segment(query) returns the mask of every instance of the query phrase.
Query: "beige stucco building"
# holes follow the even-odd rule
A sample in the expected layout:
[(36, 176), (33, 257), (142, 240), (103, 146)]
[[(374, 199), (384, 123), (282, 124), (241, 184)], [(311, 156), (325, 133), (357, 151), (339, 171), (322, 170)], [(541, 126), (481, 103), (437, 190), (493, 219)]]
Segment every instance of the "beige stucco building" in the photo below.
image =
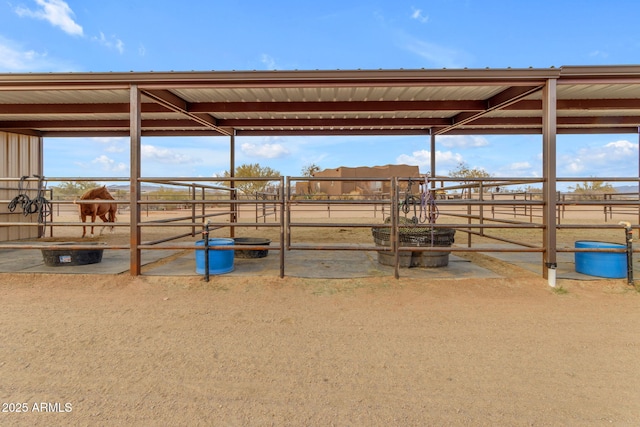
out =
[[(385, 166), (361, 167), (342, 167), (327, 169), (317, 172), (312, 176), (315, 178), (323, 178), (320, 180), (315, 180), (311, 179), (306, 182), (298, 182), (296, 185), (296, 194), (303, 195), (322, 193), (331, 196), (352, 194), (363, 195), (371, 195), (389, 193), (390, 189), (390, 182), (388, 179), (393, 177), (412, 178), (419, 178), (420, 174), (418, 166), (403, 165), (383, 165)], [(362, 180), (331, 180), (326, 178), (335, 178), (362, 178)], [(382, 180), (366, 180), (371, 178), (379, 178)]]

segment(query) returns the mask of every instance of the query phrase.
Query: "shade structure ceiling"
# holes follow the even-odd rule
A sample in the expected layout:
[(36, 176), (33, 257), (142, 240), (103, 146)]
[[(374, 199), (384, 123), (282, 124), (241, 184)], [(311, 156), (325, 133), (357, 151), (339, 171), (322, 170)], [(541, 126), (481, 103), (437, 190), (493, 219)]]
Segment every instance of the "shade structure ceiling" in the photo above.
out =
[(142, 136), (271, 135), (381, 135), (541, 134), (543, 129), (542, 90), (548, 80), (556, 80), (556, 133), (637, 133), (640, 125), (640, 65), (618, 66), (566, 66), (554, 68), (505, 69), (252, 71), (0, 74), (0, 130), (46, 137), (129, 136), (130, 122), (130, 91), (133, 86), (142, 93), (141, 117)]

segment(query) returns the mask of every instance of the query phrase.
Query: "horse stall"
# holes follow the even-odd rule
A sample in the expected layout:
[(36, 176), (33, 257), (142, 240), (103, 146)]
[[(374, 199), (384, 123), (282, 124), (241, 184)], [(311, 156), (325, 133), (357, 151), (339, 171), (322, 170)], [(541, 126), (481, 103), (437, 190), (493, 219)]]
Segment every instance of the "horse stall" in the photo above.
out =
[[(0, 250), (27, 249), (22, 253), (0, 259), (2, 271), (37, 271), (20, 267), (34, 250), (51, 249), (92, 250), (97, 238), (108, 252), (90, 271), (96, 273), (117, 259), (118, 270), (135, 276), (149, 272), (148, 264), (186, 251), (192, 268), (196, 241), (205, 227), (216, 237), (263, 237), (274, 243), (266, 247), (230, 248), (279, 252), (279, 257), (268, 256), (257, 259), (279, 264), (279, 275), (284, 277), (284, 257), (287, 252), (289, 275), (300, 262), (303, 272), (332, 271), (347, 258), (346, 252), (363, 256), (369, 251), (391, 252), (397, 278), (400, 251), (470, 253), (534, 255), (534, 269), (554, 287), (559, 254), (575, 254), (574, 241), (607, 238), (624, 230), (613, 218), (634, 222), (628, 227), (638, 229), (638, 193), (623, 199), (607, 194), (603, 200), (557, 200), (557, 183), (566, 178), (557, 177), (557, 135), (600, 133), (638, 135), (634, 109), (640, 96), (640, 69), (636, 66), (564, 67), (544, 69), (428, 70), (335, 70), (259, 72), (83, 73), (32, 73), (3, 75), (0, 121), (4, 148), (0, 164), (1, 196), (6, 205), (0, 209)], [(278, 183), (278, 194), (272, 199), (258, 199), (254, 194), (236, 190), (241, 179), (234, 177), (142, 177), (142, 138), (161, 136), (229, 138), (229, 173), (235, 173), (236, 137), (277, 135), (388, 136), (413, 136), (429, 153), (428, 175), (442, 184), (437, 190), (433, 180), (428, 194), (439, 203), (440, 220), (429, 224), (429, 235), (439, 228), (456, 230), (455, 244), (450, 247), (410, 246), (399, 239), (401, 232), (424, 217), (412, 191), (422, 178), (407, 171), (363, 185), (372, 171), (361, 177), (349, 168), (339, 168), (327, 176), (267, 178)], [(45, 187), (55, 179), (43, 177), (43, 138), (92, 137), (129, 137), (129, 170), (128, 177), (83, 179), (99, 182), (126, 182), (124, 191), (110, 199), (95, 199), (88, 205), (117, 205), (115, 213), (105, 215), (106, 223), (86, 211), (84, 224), (79, 218), (78, 200), (44, 201)], [(531, 139), (543, 156), (536, 178), (499, 179), (501, 188), (540, 185), (540, 197), (491, 196), (485, 189), (496, 186), (496, 179), (445, 177), (437, 174), (436, 154), (443, 136), (482, 135), (537, 135)], [(192, 192), (180, 199), (162, 201), (172, 215), (160, 216), (159, 200), (146, 199), (141, 187), (148, 184), (188, 188), (195, 181)], [(391, 217), (381, 228), (388, 229), (388, 246), (376, 249), (372, 242), (371, 227)], [(82, 227), (113, 226), (115, 233), (83, 238)], [(598, 218), (569, 218), (590, 206), (598, 210)], [(297, 180), (306, 190), (305, 194), (291, 194)], [(425, 245), (427, 232), (409, 236)], [(640, 177), (623, 177), (637, 188)], [(68, 213), (54, 219), (50, 208)], [(447, 191), (469, 196), (449, 199)], [(603, 87), (611, 90), (611, 97), (601, 97)], [(400, 224), (402, 214), (413, 222)], [(244, 214), (260, 208), (250, 219)], [(614, 181), (613, 177), (599, 177), (603, 181)], [(250, 231), (258, 236), (238, 235)], [(312, 212), (320, 217), (304, 216)]]
[[(317, 181), (358, 181), (360, 187), (391, 188), (391, 193), (353, 195), (295, 194), (296, 183), (309, 181), (309, 177), (230, 178), (231, 187), (209, 179), (194, 184), (190, 178), (146, 178), (137, 204), (141, 219), (132, 225), (127, 178), (118, 178), (124, 184), (92, 189), (102, 194), (100, 200), (91, 195), (62, 198), (54, 193), (52, 215), (46, 222), (47, 235), (4, 243), (0, 271), (120, 274), (130, 271), (131, 233), (140, 232), (142, 274), (175, 276), (199, 274), (198, 253), (205, 250), (196, 243), (203, 240), (205, 229), (212, 239), (211, 251), (235, 251), (235, 268), (212, 270), (234, 275), (284, 276), (286, 255), (286, 274), (295, 277), (356, 277), (376, 275), (423, 278), (498, 277), (490, 271), (464, 259), (463, 253), (488, 252), (494, 257), (529, 266), (542, 250), (541, 200), (521, 197), (490, 197), (490, 193), (471, 191), (471, 199), (437, 199), (432, 183), (412, 177), (398, 178), (357, 178), (315, 177)], [(242, 180), (273, 181), (275, 192), (267, 201), (274, 214), (263, 216), (265, 198), (240, 194), (233, 190)], [(118, 221), (110, 222), (88, 216), (84, 224), (79, 217), (85, 204), (117, 207), (111, 215)], [(570, 256), (578, 249), (563, 249), (558, 269), (563, 277), (572, 277)], [(82, 234), (83, 226), (114, 227), (112, 232)], [(445, 183), (448, 191), (459, 186), (453, 178), (438, 177), (436, 181)], [(522, 179), (500, 182), (504, 188), (521, 185)], [(116, 178), (78, 178), (79, 181), (108, 181)], [(468, 184), (484, 189), (488, 184), (478, 181)], [(609, 233), (614, 224), (597, 226)], [(56, 182), (68, 179), (54, 177), (49, 183)], [(218, 247), (222, 238), (226, 248)], [(403, 258), (409, 252), (411, 259)]]

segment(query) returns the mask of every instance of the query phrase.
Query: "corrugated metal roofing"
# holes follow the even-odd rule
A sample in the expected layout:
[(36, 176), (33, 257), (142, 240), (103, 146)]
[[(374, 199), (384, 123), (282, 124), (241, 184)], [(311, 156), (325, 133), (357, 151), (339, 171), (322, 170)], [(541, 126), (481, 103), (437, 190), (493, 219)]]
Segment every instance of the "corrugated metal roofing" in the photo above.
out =
[[(129, 87), (136, 84), (142, 93), (142, 135), (220, 135), (234, 132), (238, 135), (359, 134), (395, 134), (542, 133), (542, 89), (549, 78), (557, 81), (557, 133), (587, 133), (592, 132), (635, 133), (640, 123), (640, 66), (567, 67), (543, 69), (364, 70), (350, 71), (253, 71), (221, 72), (0, 74), (0, 130), (33, 134), (47, 137), (81, 135), (109, 136), (127, 134), (129, 123)], [(472, 115), (473, 119), (456, 126), (451, 126)]]

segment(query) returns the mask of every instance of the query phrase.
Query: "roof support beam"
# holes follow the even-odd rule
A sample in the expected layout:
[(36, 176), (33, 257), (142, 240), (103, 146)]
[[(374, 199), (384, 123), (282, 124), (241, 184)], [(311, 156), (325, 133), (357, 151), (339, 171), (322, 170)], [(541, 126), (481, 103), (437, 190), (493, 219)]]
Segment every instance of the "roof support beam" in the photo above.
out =
[[(488, 101), (474, 100), (452, 100), (450, 101), (390, 101), (280, 102), (211, 102), (189, 103), (188, 108), (191, 113), (242, 112), (270, 112), (274, 113), (317, 112), (359, 112), (420, 111), (485, 111)], [(69, 103), (67, 104), (0, 104), (0, 114), (23, 115), (31, 115), (54, 114), (58, 115), (75, 114), (129, 114), (129, 103)], [(637, 99), (578, 99), (558, 100), (557, 110), (592, 110), (596, 111), (611, 110), (639, 110)], [(506, 110), (541, 110), (543, 101), (536, 99), (523, 99), (502, 108)], [(141, 107), (142, 113), (170, 113), (176, 110), (154, 102), (142, 102)]]
[[(451, 120), (443, 118), (374, 118), (322, 118), (302, 119), (298, 118), (284, 119), (221, 119), (217, 121), (217, 126), (221, 128), (236, 128), (245, 130), (283, 128), (294, 129), (317, 128), (410, 128), (425, 129), (433, 127), (447, 127)], [(114, 120), (103, 119), (101, 120), (38, 120), (16, 121), (0, 121), (0, 130), (8, 130), (13, 132), (22, 129), (44, 129), (51, 131), (56, 129), (99, 130), (127, 130), (130, 122), (124, 119)], [(571, 128), (626, 126), (637, 127), (640, 123), (640, 115), (632, 116), (592, 116), (558, 117), (557, 121), (558, 127)], [(542, 128), (542, 117), (484, 117), (475, 120), (464, 129), (476, 129), (491, 128), (501, 130), (501, 128), (535, 127)], [(156, 120), (142, 120), (142, 130), (165, 129), (177, 128), (188, 133), (193, 130), (198, 131), (208, 127), (188, 119), (160, 119)]]
[[(129, 114), (130, 105), (126, 103), (78, 103), (76, 104), (0, 104), (0, 114), (23, 115), (32, 115), (53, 114), (57, 115), (76, 114)], [(141, 111), (144, 113), (169, 113), (173, 111), (155, 102), (146, 102), (141, 105)]]
[(406, 101), (381, 101), (367, 100), (365, 101), (329, 101), (279, 102), (206, 102), (192, 103), (189, 107), (191, 112), (222, 113), (256, 112), (273, 113), (303, 113), (326, 112), (336, 113), (343, 112), (364, 112), (415, 111), (483, 111), (487, 107), (483, 100), (454, 100), (440, 101), (436, 100)]
[(486, 110), (479, 113), (460, 113), (452, 119), (452, 124), (445, 128), (437, 130), (435, 134), (444, 134), (458, 127), (468, 124), (492, 111), (500, 109), (512, 104), (543, 88), (544, 86), (520, 86), (516, 87), (511, 87), (501, 92), (486, 100)]
[(185, 115), (193, 120), (222, 134), (230, 136), (230, 133), (225, 129), (223, 129), (218, 126), (215, 119), (207, 114), (202, 114), (194, 113), (189, 111), (189, 103), (186, 101), (167, 90), (144, 90), (143, 93), (150, 98), (162, 105), (174, 111)]
[[(474, 100), (451, 100), (449, 101), (365, 101), (289, 102), (211, 102), (189, 103), (188, 108), (190, 113), (243, 112), (271, 112), (275, 113), (316, 112), (359, 112), (418, 111), (485, 111), (488, 101)], [(69, 103), (67, 104), (0, 104), (0, 114), (25, 115), (58, 114), (129, 114), (129, 103)], [(639, 110), (637, 98), (627, 99), (572, 99), (558, 100), (557, 110), (592, 110), (596, 111), (613, 110)], [(502, 108), (506, 110), (542, 110), (542, 101), (538, 99), (523, 99)], [(176, 110), (154, 102), (143, 102), (140, 109), (144, 113), (169, 113)]]
[(399, 129), (395, 130), (391, 129), (323, 129), (319, 128), (317, 129), (268, 130), (236, 130), (236, 136), (326, 136), (330, 135), (339, 136), (389, 136), (412, 135), (430, 135), (430, 129), (417, 129), (413, 130), (403, 129)]

